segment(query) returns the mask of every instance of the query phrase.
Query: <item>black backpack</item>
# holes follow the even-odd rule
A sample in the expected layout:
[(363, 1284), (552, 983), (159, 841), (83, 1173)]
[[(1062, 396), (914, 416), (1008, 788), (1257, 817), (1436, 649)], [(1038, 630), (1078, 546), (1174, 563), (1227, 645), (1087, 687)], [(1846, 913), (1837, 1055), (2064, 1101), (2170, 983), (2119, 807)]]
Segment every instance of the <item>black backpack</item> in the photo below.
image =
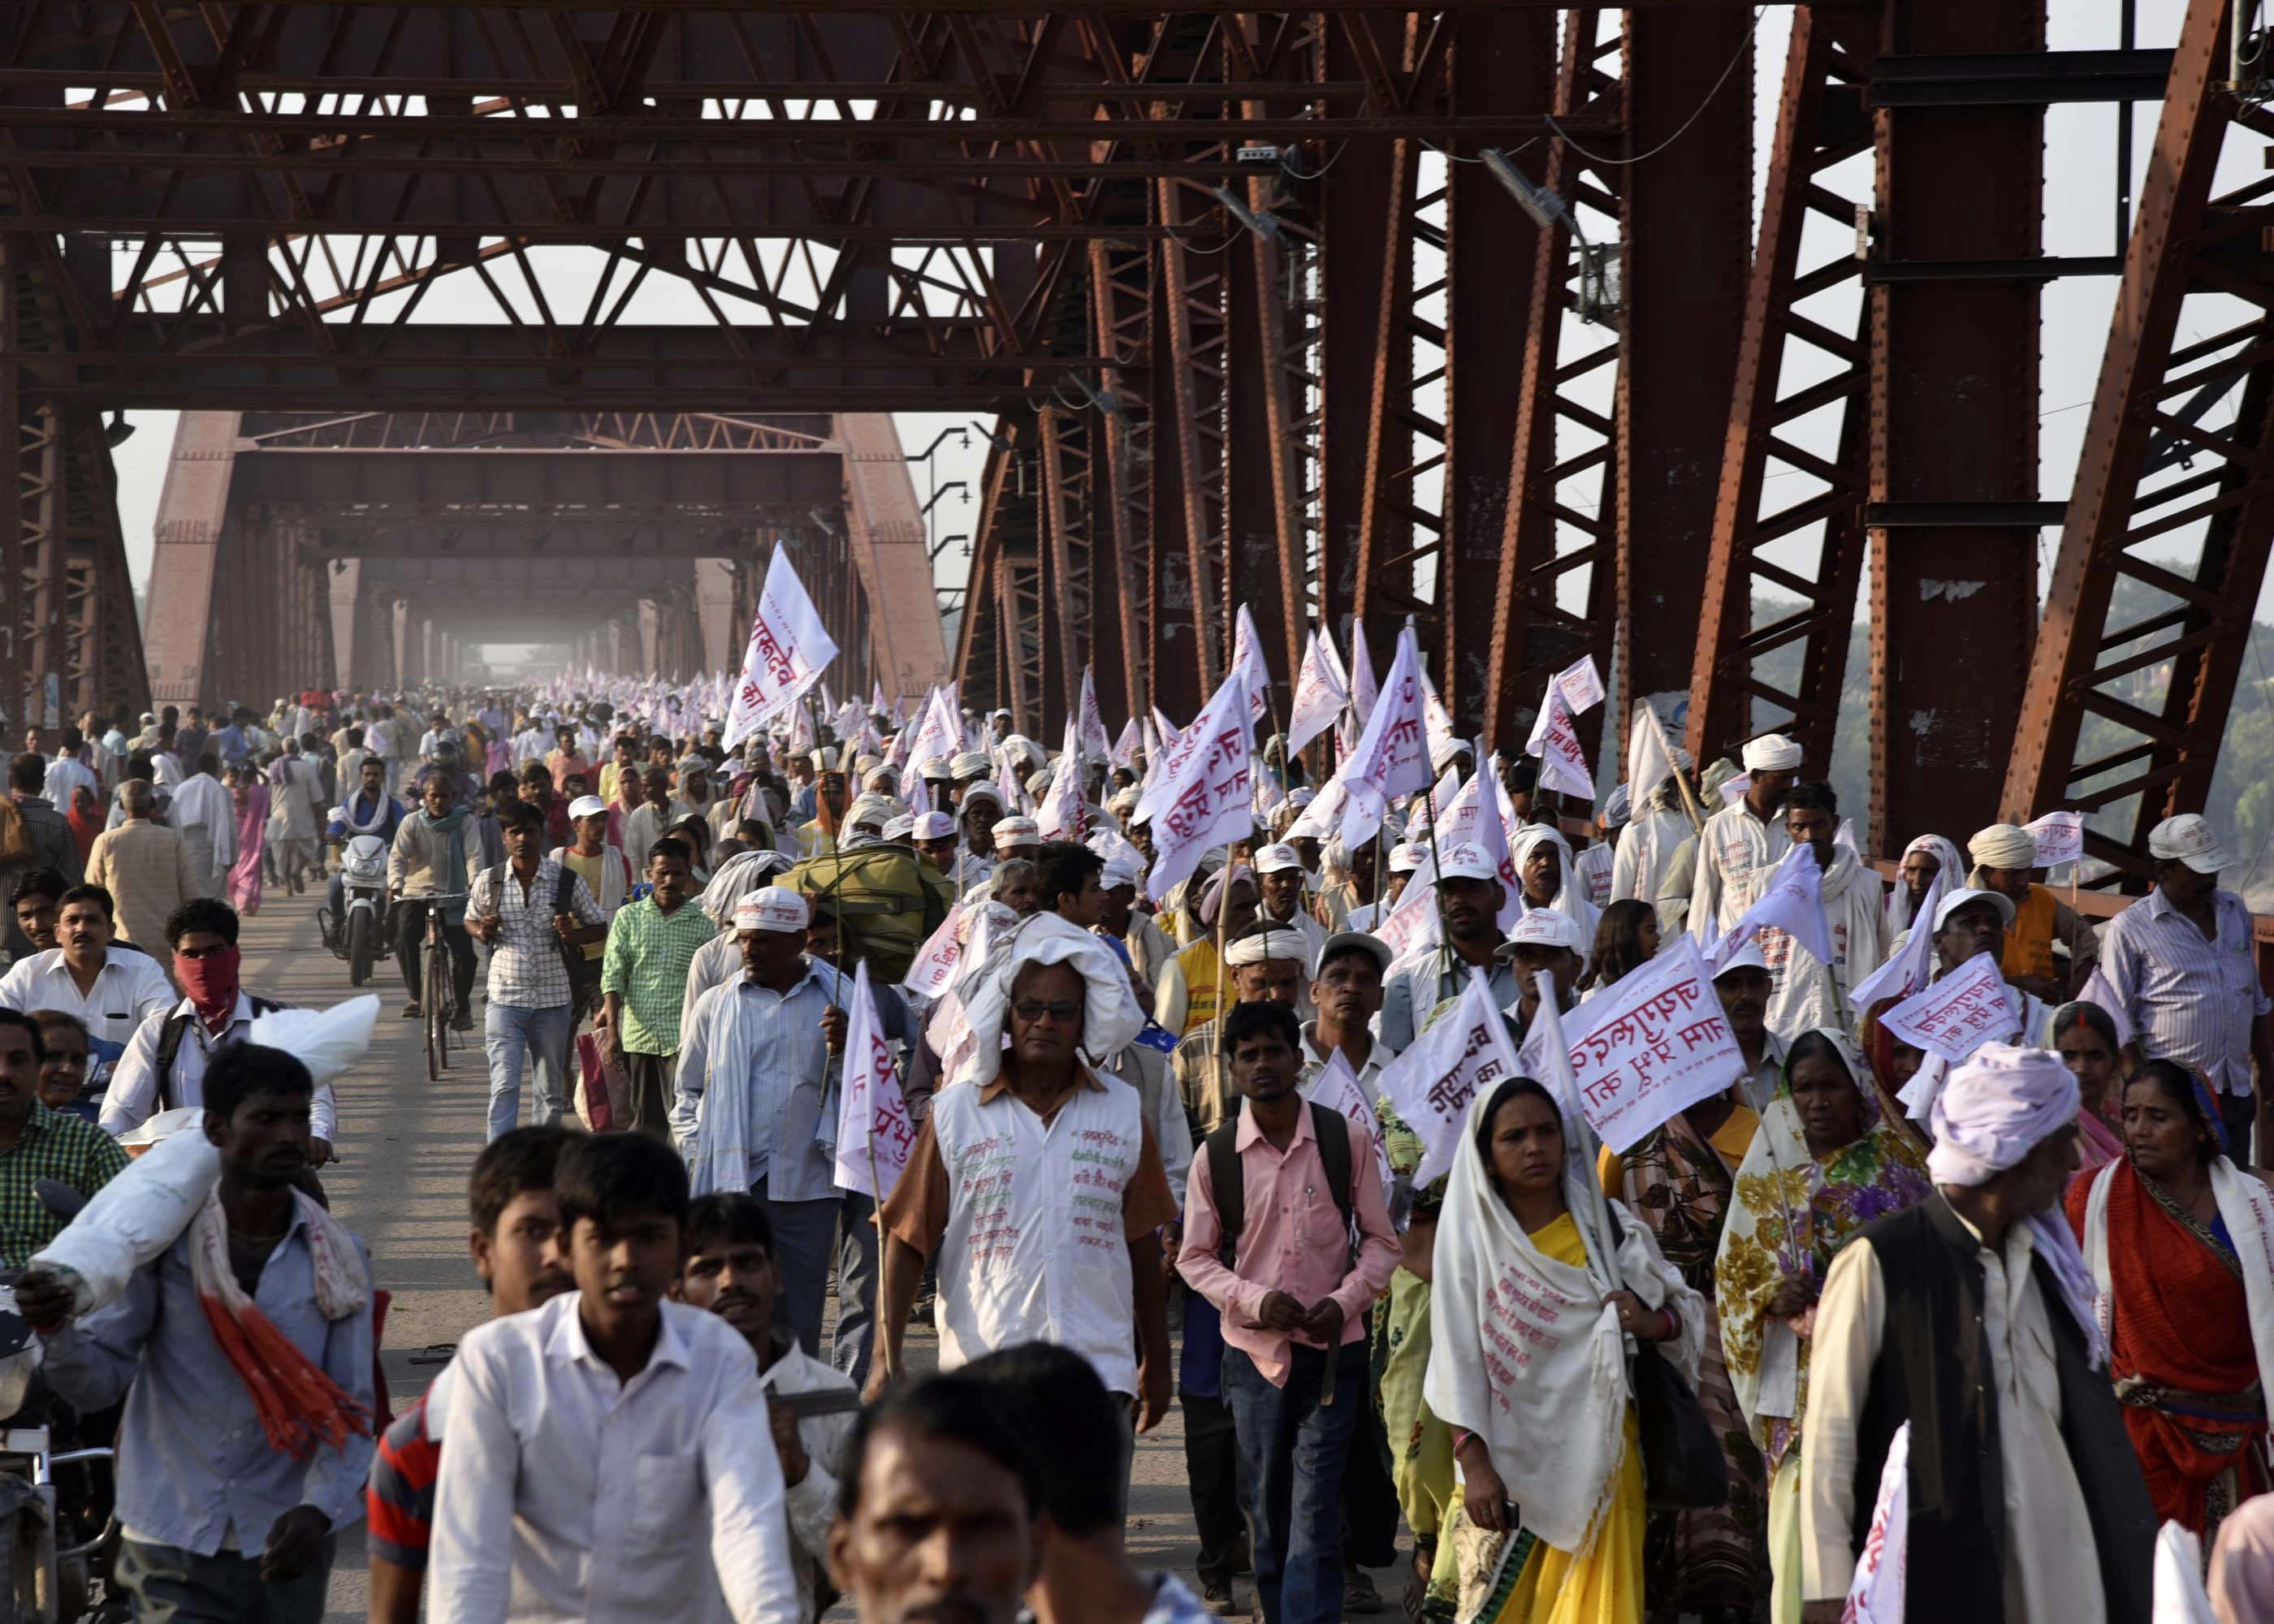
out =
[[(1245, 1222), (1245, 1192), (1237, 1146), (1239, 1118), (1237, 1115), (1206, 1136), (1204, 1148), (1223, 1237), (1217, 1256), (1227, 1267), (1233, 1266)], [(1348, 1234), (1352, 1226), (1352, 1154), (1348, 1121), (1337, 1111), (1310, 1101), (1312, 1124), (1326, 1180)]]
[[(193, 1011), (171, 1015), (162, 1027), (153, 1058), (156, 1086), (156, 1110), (174, 1109), (170, 1087), (171, 1071), (191, 1021), (198, 1019)], [(290, 1006), (252, 996), (249, 999), (253, 1017)]]

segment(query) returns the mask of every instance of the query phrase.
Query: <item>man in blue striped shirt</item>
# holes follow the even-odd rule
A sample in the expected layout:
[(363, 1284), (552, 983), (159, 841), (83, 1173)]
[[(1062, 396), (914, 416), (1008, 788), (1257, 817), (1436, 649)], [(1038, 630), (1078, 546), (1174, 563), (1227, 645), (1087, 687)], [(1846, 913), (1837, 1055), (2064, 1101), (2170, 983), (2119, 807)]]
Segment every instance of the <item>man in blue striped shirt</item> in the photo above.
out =
[(2157, 881), (2154, 891), (2115, 917), (2102, 938), (2101, 968), (2135, 1035), (2127, 1049), (2127, 1067), (2153, 1057), (2172, 1060), (2201, 1074), (2218, 1099), (2236, 1165), (2250, 1165), (2251, 1126), (2259, 1122), (2263, 1154), (2266, 1127), (2260, 1117), (2263, 1091), (2254, 1092), (2253, 1063), (2262, 1082), (2274, 1081), (2274, 1032), (2268, 1017), (2274, 1005), (2258, 982), (2251, 914), (2239, 895), (2218, 886), (2218, 876), (2232, 864), (2205, 818), (2187, 815), (2166, 819), (2151, 830), (2149, 844)]

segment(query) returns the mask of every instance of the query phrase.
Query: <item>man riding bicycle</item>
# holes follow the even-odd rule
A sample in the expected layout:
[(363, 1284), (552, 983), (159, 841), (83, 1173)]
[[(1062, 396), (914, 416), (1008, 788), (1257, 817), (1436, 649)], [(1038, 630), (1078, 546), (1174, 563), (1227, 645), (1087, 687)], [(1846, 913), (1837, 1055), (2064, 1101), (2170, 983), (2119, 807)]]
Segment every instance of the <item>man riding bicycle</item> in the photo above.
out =
[[(451, 951), (456, 1010), (451, 1027), (461, 1033), (472, 1030), (471, 1003), (476, 958), (464, 921), (471, 876), (478, 867), (479, 849), (471, 810), (460, 803), (454, 775), (437, 771), (425, 777), (420, 809), (403, 819), (395, 835), (388, 862), (388, 892), (395, 899), (395, 923), (397, 958), (409, 993), (403, 1017), (419, 1019), (423, 946), (430, 906), (440, 907), (441, 931)], [(456, 899), (431, 906), (424, 898), (446, 896)]]

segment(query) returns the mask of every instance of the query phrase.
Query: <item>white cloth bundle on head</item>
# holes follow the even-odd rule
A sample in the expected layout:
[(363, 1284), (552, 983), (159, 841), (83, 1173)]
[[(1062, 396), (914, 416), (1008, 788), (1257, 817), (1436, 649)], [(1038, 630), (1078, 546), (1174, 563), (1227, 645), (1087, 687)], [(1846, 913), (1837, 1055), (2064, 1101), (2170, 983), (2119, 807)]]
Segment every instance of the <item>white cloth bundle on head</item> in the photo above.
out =
[(1065, 965), (1079, 973), (1085, 984), (1085, 1008), (1081, 1051), (1103, 1061), (1133, 1042), (1146, 1019), (1135, 998), (1126, 966), (1103, 940), (1050, 912), (1021, 921), (1005, 952), (981, 979), (966, 984), (961, 994), (963, 1012), (977, 1041), (969, 1060), (946, 1080), (950, 1084), (968, 1081), (984, 1085), (998, 1074), (1014, 986), (1020, 973), (1030, 966)]
[[(1992, 1041), (1982, 1045), (1951, 1071), (1933, 1101), (1930, 1124), (1936, 1142), (1927, 1159), (1930, 1176), (1937, 1184), (1972, 1188), (2019, 1164), (2037, 1146), (2057, 1132), (2072, 1132), (2081, 1098), (2077, 1082), (2057, 1055), (2047, 1050)], [(2054, 1272), (2065, 1304), (2085, 1335), (2095, 1365), (2105, 1365), (2106, 1344), (2094, 1305), (2092, 1279), (2065, 1214), (2057, 1206), (2028, 1218), (2037, 1249)]]
[(787, 870), (792, 865), (787, 855), (779, 852), (762, 849), (735, 853), (712, 875), (698, 902), (704, 913), (722, 930), (732, 923), (735, 906), (749, 891), (770, 883), (772, 876)]
[(1759, 736), (1746, 744), (1742, 752), (1743, 766), (1748, 773), (1783, 771), (1796, 771), (1803, 763), (1803, 753), (1796, 742), (1782, 735), (1772, 733)]
[(1276, 926), (1247, 932), (1228, 944), (1224, 959), (1227, 966), (1234, 968), (1276, 960), (1304, 963), (1309, 956), (1308, 944), (1302, 932), (1290, 927)]
[(880, 829), (902, 811), (901, 804), (892, 797), (874, 793), (865, 793), (855, 799), (845, 820), (847, 827), (865, 823), (873, 823)]
[[(1559, 1262), (1538, 1249), (1502, 1199), (1475, 1142), (1497, 1088), (1480, 1092), (1462, 1128), (1437, 1228), (1425, 1396), (1437, 1417), (1482, 1439), (1526, 1530), (1558, 1550), (1582, 1555), (1591, 1549), (1624, 1453), (1624, 1416), (1631, 1395), (1626, 1344), (1610, 1293), (1628, 1288), (1652, 1308), (1671, 1306), (1680, 1322), (1679, 1335), (1660, 1350), (1694, 1384), (1703, 1345), (1706, 1305), (1660, 1253), (1649, 1228), (1613, 1201), (1621, 1236), (1615, 1261), (1590, 1221), (1578, 1223), (1589, 1253), (1585, 1268)], [(1567, 1116), (1563, 1199), (1576, 1220), (1593, 1207), (1592, 1135), (1577, 1138)], [(1513, 1315), (1531, 1357), (1519, 1367), (1495, 1352), (1510, 1336)]]
[(1977, 831), (1969, 841), (1969, 853), (1977, 867), (1992, 869), (2028, 869), (2037, 867), (2036, 839), (2027, 830), (2009, 823), (1997, 823)]

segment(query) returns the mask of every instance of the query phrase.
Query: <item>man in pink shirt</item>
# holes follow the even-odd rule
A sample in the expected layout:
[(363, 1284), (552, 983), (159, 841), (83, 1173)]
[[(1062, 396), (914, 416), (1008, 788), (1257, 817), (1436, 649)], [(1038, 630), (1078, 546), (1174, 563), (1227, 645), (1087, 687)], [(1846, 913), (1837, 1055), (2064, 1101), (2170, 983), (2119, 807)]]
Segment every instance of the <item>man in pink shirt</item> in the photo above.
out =
[(1267, 1624), (1330, 1624), (1342, 1617), (1341, 1488), (1355, 1419), (1368, 1397), (1365, 1317), (1399, 1260), (1399, 1243), (1389, 1223), (1370, 1134), (1329, 1108), (1307, 1104), (1299, 1088), (1302, 1070), (1299, 1027), (1292, 1011), (1273, 1002), (1236, 1004), (1224, 1019), (1232, 1080), (1244, 1102), (1237, 1117), (1212, 1132), (1192, 1165), (1178, 1272), (1223, 1314), (1223, 1390), (1246, 1464), (1256, 1587)]

